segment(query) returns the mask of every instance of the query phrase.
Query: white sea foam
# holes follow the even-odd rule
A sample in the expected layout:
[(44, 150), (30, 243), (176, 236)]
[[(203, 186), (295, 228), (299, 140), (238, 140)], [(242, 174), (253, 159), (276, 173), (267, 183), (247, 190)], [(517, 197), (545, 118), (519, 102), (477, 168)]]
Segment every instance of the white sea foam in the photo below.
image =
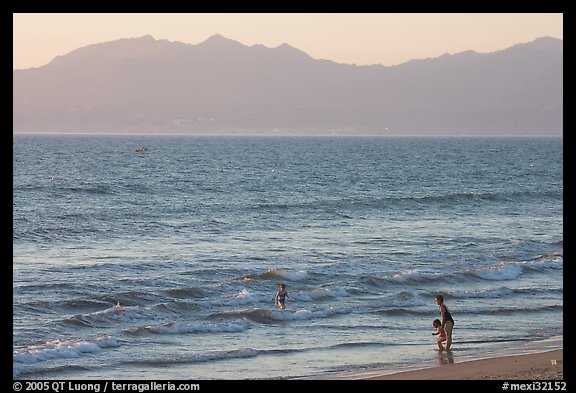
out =
[(425, 271), (417, 269), (408, 269), (395, 274), (390, 277), (393, 281), (404, 283), (404, 282), (413, 280), (414, 281), (429, 279), (435, 279), (439, 278), (443, 275), (439, 272)]
[(492, 280), (496, 281), (511, 280), (517, 279), (522, 273), (522, 268), (518, 265), (507, 263), (497, 263), (499, 264), (492, 265), (486, 268), (475, 271), (475, 274), (479, 277), (486, 280)]
[(88, 353), (100, 352), (103, 348), (116, 347), (120, 345), (117, 340), (109, 336), (97, 336), (93, 341), (81, 340), (55, 340), (47, 342), (43, 344), (29, 346), (25, 348), (17, 349), (13, 351), (13, 361), (21, 363), (33, 363), (60, 358), (76, 358)]
[(531, 267), (550, 269), (556, 269), (560, 270), (563, 269), (563, 255), (555, 253), (547, 254), (541, 256), (536, 260), (524, 262), (527, 265)]
[(253, 303), (258, 301), (262, 299), (260, 299), (245, 288), (241, 290), (238, 293), (229, 295), (225, 295), (226, 298), (230, 299), (236, 304), (240, 304)]

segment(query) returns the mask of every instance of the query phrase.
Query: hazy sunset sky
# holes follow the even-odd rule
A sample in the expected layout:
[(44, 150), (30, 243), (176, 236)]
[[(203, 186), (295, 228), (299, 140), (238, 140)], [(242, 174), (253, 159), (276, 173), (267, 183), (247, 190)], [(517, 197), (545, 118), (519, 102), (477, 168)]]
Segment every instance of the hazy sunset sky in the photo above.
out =
[(559, 13), (535, 14), (455, 14), (386, 14), (382, 13), (370, 14), (282, 14), (201, 14), (197, 13), (185, 14), (41, 14), (13, 14), (13, 69), (21, 69), (45, 65), (55, 57), (90, 44), (152, 34), (153, 38), (195, 44), (199, 43), (217, 33), (246, 45), (261, 44), (272, 48), (285, 43), (300, 49), (317, 59), (327, 59), (342, 63), (396, 65), (415, 58), (437, 57), (443, 54), (472, 50), (483, 53), (503, 49), (518, 43), (531, 41), (543, 35), (563, 39), (563, 15)]

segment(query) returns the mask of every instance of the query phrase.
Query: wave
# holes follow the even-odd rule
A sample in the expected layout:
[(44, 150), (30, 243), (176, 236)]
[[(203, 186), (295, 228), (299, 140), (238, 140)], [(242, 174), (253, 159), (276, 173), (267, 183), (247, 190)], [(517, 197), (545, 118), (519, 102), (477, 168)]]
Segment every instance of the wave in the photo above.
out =
[(51, 195), (57, 194), (60, 196), (66, 193), (75, 193), (98, 194), (111, 194), (115, 192), (115, 188), (106, 184), (91, 184), (68, 186), (63, 186), (55, 182), (44, 184), (26, 184), (15, 187), (15, 191), (36, 192), (44, 192)]
[(505, 286), (491, 289), (484, 289), (462, 290), (458, 291), (450, 292), (450, 298), (470, 299), (495, 298), (499, 298), (511, 295), (515, 293), (515, 290), (512, 289)]
[(355, 348), (376, 347), (380, 347), (394, 345), (390, 343), (378, 342), (373, 342), (369, 341), (371, 342), (347, 342), (335, 344), (324, 348), (322, 349), (328, 349), (351, 348)]
[(480, 269), (472, 270), (466, 273), (474, 275), (482, 279), (492, 281), (513, 280), (517, 278), (521, 275), (523, 271), (522, 267), (515, 264), (512, 264), (503, 262), (496, 264)]
[(563, 256), (557, 253), (546, 254), (529, 261), (500, 262), (479, 268), (464, 269), (449, 273), (428, 269), (409, 269), (379, 277), (375, 276), (364, 276), (360, 278), (361, 282), (369, 286), (381, 288), (382, 287), (387, 287), (391, 284), (398, 285), (421, 285), (427, 283), (433, 283), (438, 281), (453, 280), (457, 282), (464, 280), (474, 281), (479, 279), (489, 281), (508, 281), (517, 279), (525, 273), (545, 273), (549, 271), (559, 270), (563, 270)]
[(101, 184), (97, 184), (93, 185), (78, 186), (60, 187), (55, 187), (49, 192), (54, 193), (82, 193), (96, 195), (101, 195), (114, 194), (116, 189), (109, 185)]
[(543, 190), (541, 191), (523, 191), (501, 192), (482, 192), (478, 193), (472, 192), (465, 192), (451, 193), (418, 197), (413, 199), (426, 202), (458, 202), (471, 200), (486, 201), (512, 201), (524, 198), (550, 198), (555, 199), (562, 198), (562, 192), (556, 191)]
[(475, 311), (474, 313), (481, 314), (489, 314), (493, 315), (500, 314), (505, 314), (528, 313), (538, 313), (546, 311), (563, 311), (563, 305), (559, 304), (553, 305), (545, 305), (530, 307), (499, 307), (484, 309), (480, 309)]
[(250, 274), (242, 277), (241, 280), (276, 280), (280, 279), (290, 281), (303, 281), (309, 278), (309, 273), (303, 270), (297, 271), (290, 271), (282, 269), (269, 269), (262, 273)]
[(452, 299), (499, 299), (507, 297), (512, 297), (517, 295), (521, 298), (527, 298), (542, 295), (561, 295), (564, 291), (562, 287), (558, 288), (510, 288), (506, 286), (502, 286), (497, 288), (485, 289), (458, 290), (447, 292), (447, 295)]
[(401, 291), (401, 292), (393, 294), (378, 302), (392, 307), (413, 307), (424, 306), (428, 304), (428, 301), (423, 300), (423, 299), (412, 292), (405, 291)]
[(239, 321), (227, 322), (215, 322), (217, 323), (204, 322), (181, 324), (171, 322), (157, 325), (150, 325), (142, 327), (132, 327), (122, 331), (130, 335), (157, 334), (165, 334), (169, 335), (176, 334), (201, 333), (239, 332), (249, 329), (251, 324), (244, 320), (237, 320)]
[(451, 206), (473, 202), (514, 202), (537, 199), (563, 200), (563, 191), (542, 190), (532, 191), (490, 192), (461, 192), (436, 194), (416, 196), (359, 197), (353, 197), (338, 199), (322, 200), (299, 203), (261, 203), (248, 208), (259, 211), (270, 211), (279, 210), (284, 211), (294, 209), (304, 209), (315, 210), (319, 208), (331, 211), (341, 217), (351, 217), (345, 214), (340, 210), (355, 210), (362, 208), (389, 209), (407, 205), (447, 205)]
[(381, 314), (391, 316), (420, 316), (429, 315), (433, 312), (428, 309), (424, 310), (418, 309), (412, 309), (401, 307), (390, 307), (392, 308), (380, 309), (374, 312), (376, 314)]
[(54, 378), (58, 378), (58, 376), (67, 373), (73, 373), (90, 371), (90, 368), (81, 366), (73, 365), (66, 365), (47, 368), (39, 368), (41, 369), (23, 367), (17, 364), (13, 364), (13, 379), (20, 379), (30, 374), (30, 379), (36, 379), (40, 376), (44, 377), (51, 376)]
[(152, 292), (146, 291), (134, 291), (129, 291), (112, 294), (103, 295), (99, 296), (95, 296), (95, 299), (110, 304), (116, 304), (119, 302), (124, 305), (134, 306), (138, 305), (142, 306), (151, 302), (165, 299), (165, 297), (160, 297)]
[(444, 273), (427, 270), (415, 269), (409, 269), (400, 272), (386, 275), (380, 277), (372, 275), (368, 276), (364, 276), (360, 278), (360, 282), (369, 286), (380, 288), (387, 287), (391, 284), (409, 285), (420, 284), (427, 282), (432, 282), (446, 279), (447, 275)]
[(258, 308), (253, 308), (253, 309), (237, 311), (231, 311), (217, 312), (210, 315), (209, 318), (229, 318), (240, 319), (245, 318), (258, 323), (266, 324), (270, 324), (279, 321), (275, 315), (276, 311), (266, 310)]
[(457, 272), (449, 273), (442, 271), (428, 269), (412, 268), (395, 273), (391, 273), (380, 277), (372, 275), (368, 276), (364, 276), (360, 278), (361, 282), (369, 286), (380, 288), (385, 287), (386, 289), (390, 285), (399, 285), (403, 286), (412, 285), (420, 285), (428, 283), (433, 283), (439, 281), (444, 281), (448, 279), (461, 280), (464, 278), (471, 278), (470, 271), (466, 270)]
[(550, 269), (559, 270), (563, 269), (563, 252), (549, 252), (551, 253), (546, 253), (531, 260), (523, 262), (527, 268), (541, 269)]
[(442, 278), (446, 273), (440, 272), (427, 270), (415, 269), (409, 269), (395, 274), (390, 276), (390, 280), (400, 283), (406, 283), (412, 281), (418, 281), (429, 280), (434, 281)]
[(69, 240), (76, 240), (98, 234), (106, 234), (107, 230), (104, 228), (100, 228), (94, 225), (92, 226), (80, 226), (76, 227), (62, 225), (64, 226), (49, 226), (27, 230), (22, 230), (14, 229), (13, 234), (13, 240), (29, 241), (36, 242), (64, 241)]
[(81, 340), (57, 340), (51, 341), (38, 345), (34, 345), (19, 349), (13, 350), (13, 361), (20, 363), (34, 363), (61, 358), (76, 358), (89, 353), (98, 352), (105, 348), (116, 347), (121, 346), (116, 339), (107, 335), (97, 336), (93, 341)]
[(340, 287), (336, 287), (334, 288), (313, 288), (308, 290), (298, 291), (294, 291), (291, 296), (296, 300), (301, 301), (315, 301), (325, 299), (330, 299), (349, 296), (348, 292), (344, 288)]
[(180, 315), (180, 314), (192, 311), (197, 311), (199, 307), (198, 303), (179, 300), (171, 301), (157, 304), (151, 307), (151, 309), (160, 313), (161, 314), (175, 314)]
[(337, 310), (333, 308), (322, 309), (318, 310), (308, 310), (304, 309), (294, 310), (270, 310), (258, 308), (253, 308), (245, 310), (235, 311), (217, 312), (208, 316), (211, 318), (231, 318), (240, 319), (245, 318), (254, 322), (262, 324), (273, 324), (281, 321), (300, 320), (306, 320), (318, 318), (326, 318), (336, 314), (346, 312), (341, 309)]
[(31, 284), (25, 284), (14, 286), (14, 288), (18, 288), (18, 292), (29, 291), (43, 291), (55, 289), (73, 289), (77, 286), (75, 284), (67, 282), (51, 282), (53, 283), (43, 282), (45, 283)]
[[(552, 312), (563, 311), (563, 304), (553, 304), (551, 305), (545, 305), (530, 307), (483, 307), (472, 310), (468, 309), (459, 310), (451, 306), (450, 310), (457, 323), (458, 315), (494, 315), (503, 314), (508, 315), (530, 313)], [(428, 316), (437, 314), (437, 310), (425, 309), (413, 309), (401, 307), (390, 307), (376, 310), (372, 313), (390, 316)]]
[(71, 299), (73, 300), (64, 301), (59, 303), (62, 308), (68, 310), (98, 310), (107, 305), (105, 302), (95, 300), (83, 299)]
[(186, 288), (175, 288), (162, 291), (170, 296), (178, 298), (201, 298), (206, 295), (204, 290), (200, 288), (196, 287), (190, 287)]
[[(229, 299), (236, 304), (249, 304), (259, 302), (264, 300), (261, 298), (256, 296), (245, 288), (234, 294), (228, 295), (224, 295), (225, 298)], [(267, 298), (273, 299), (272, 294)]]
[(30, 301), (20, 301), (15, 303), (14, 307), (18, 307), (22, 309), (43, 314), (47, 312), (55, 312), (59, 313), (63, 311), (68, 311), (77, 312), (81, 310), (84, 311), (91, 311), (95, 312), (107, 306), (106, 302), (101, 302), (96, 300), (76, 299), (56, 301), (52, 300), (46, 300), (46, 296), (42, 298)]
[(511, 262), (502, 262), (491, 265), (481, 269), (470, 270), (464, 274), (473, 274), (485, 280), (499, 281), (504, 280), (513, 280), (519, 277), (525, 272), (544, 272), (548, 270), (563, 270), (563, 258), (560, 254), (554, 253), (550, 254), (545, 254), (529, 261)]
[(256, 350), (249, 348), (243, 348), (241, 349), (223, 351), (217, 351), (184, 355), (169, 356), (149, 359), (130, 360), (126, 363), (150, 366), (166, 367), (174, 364), (191, 363), (195, 363), (233, 359), (238, 358), (245, 358), (256, 357), (260, 353)]
[(122, 306), (118, 304), (118, 305), (102, 310), (90, 313), (76, 315), (65, 320), (67, 323), (78, 326), (106, 326), (110, 324), (114, 324), (120, 322), (132, 322), (144, 319), (158, 319), (162, 317), (159, 313), (137, 306)]

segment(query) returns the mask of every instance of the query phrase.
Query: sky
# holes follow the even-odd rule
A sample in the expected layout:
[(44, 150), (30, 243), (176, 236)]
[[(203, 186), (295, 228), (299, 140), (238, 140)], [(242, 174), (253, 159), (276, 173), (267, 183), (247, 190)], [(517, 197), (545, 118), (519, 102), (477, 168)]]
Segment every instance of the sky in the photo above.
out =
[(271, 48), (286, 43), (305, 52), (316, 59), (326, 59), (341, 63), (364, 65), (371, 64), (396, 65), (412, 59), (427, 58), (473, 50), (481, 53), (492, 52), (545, 36), (563, 39), (563, 13), (468, 13), (464, 14), (414, 13), (313, 13), (233, 14), (181, 13), (177, 14), (131, 13), (79, 13), (15, 13), (13, 17), (13, 69), (23, 69), (45, 65), (55, 57), (87, 45), (119, 39), (151, 35), (155, 38), (194, 44), (200, 43), (216, 33), (246, 45), (262, 44)]

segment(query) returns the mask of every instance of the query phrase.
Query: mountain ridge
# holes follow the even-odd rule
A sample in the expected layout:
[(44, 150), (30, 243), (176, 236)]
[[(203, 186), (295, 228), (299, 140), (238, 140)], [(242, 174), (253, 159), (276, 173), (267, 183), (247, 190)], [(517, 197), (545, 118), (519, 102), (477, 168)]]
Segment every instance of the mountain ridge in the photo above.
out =
[(482, 53), (467, 51), (424, 59), (416, 59), (394, 66), (345, 64), (315, 58), (285, 43), (272, 49), (260, 44), (248, 46), (217, 34), (198, 44), (189, 44), (155, 39), (149, 35), (88, 45), (57, 57), (43, 67), (13, 71), (13, 132), (139, 132), (214, 133), (356, 133), (405, 135), (416, 134), (562, 134), (562, 40), (544, 37), (494, 52)]
[[(78, 52), (89, 50), (96, 47), (104, 47), (121, 43), (167, 43), (177, 45), (184, 47), (192, 47), (200, 45), (220, 45), (224, 42), (228, 42), (233, 46), (247, 48), (252, 48), (256, 47), (270, 50), (271, 49), (288, 48), (306, 55), (308, 57), (312, 58), (310, 55), (286, 43), (281, 44), (275, 47), (268, 47), (262, 44), (256, 44), (249, 46), (219, 34), (214, 34), (205, 40), (195, 44), (185, 43), (178, 41), (171, 41), (164, 39), (156, 39), (152, 35), (148, 34), (143, 36), (127, 38), (121, 38), (111, 41), (90, 44), (73, 50), (63, 55), (59, 55), (45, 65), (37, 67), (33, 67), (25, 69), (15, 69), (12, 71), (22, 71), (32, 69), (40, 68), (50, 64), (57, 59), (61, 59)], [(352, 63), (339, 63), (329, 59), (315, 59), (315, 60), (332, 62), (337, 64), (350, 65), (361, 67), (371, 67), (375, 66), (390, 67), (396, 67), (404, 65), (408, 63), (433, 60), (441, 58), (447, 58), (455, 56), (471, 55), (487, 55), (509, 50), (513, 48), (520, 48), (528, 46), (534, 48), (543, 47), (547, 49), (548, 45), (562, 46), (563, 40), (547, 36), (542, 36), (531, 41), (518, 43), (506, 48), (490, 52), (480, 52), (472, 50), (466, 50), (454, 53), (445, 53), (441, 55), (424, 58), (416, 58), (408, 60), (404, 62), (392, 65), (384, 65), (379, 63), (360, 65)]]

